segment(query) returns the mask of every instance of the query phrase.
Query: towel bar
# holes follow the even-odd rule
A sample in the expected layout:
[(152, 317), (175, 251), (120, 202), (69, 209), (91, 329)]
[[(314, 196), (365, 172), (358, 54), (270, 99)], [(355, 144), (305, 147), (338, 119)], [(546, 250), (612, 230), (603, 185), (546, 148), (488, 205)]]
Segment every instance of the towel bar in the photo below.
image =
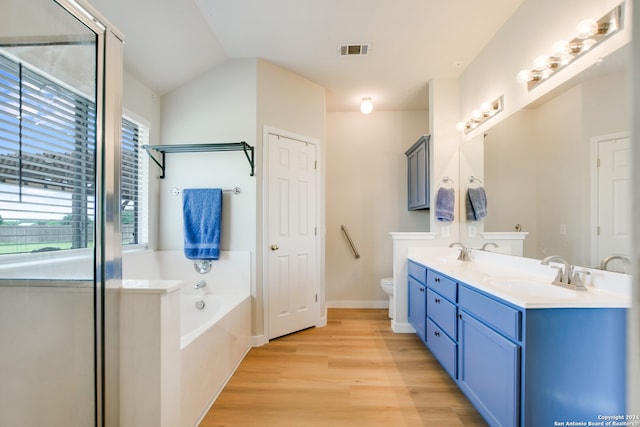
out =
[(360, 256), (348, 232), (345, 226), (341, 224), (341, 228), (353, 252), (356, 259), (360, 258)]
[[(235, 187), (231, 189), (224, 189), (221, 191), (226, 192), (231, 192), (235, 195), (242, 193), (240, 187)], [(180, 189), (176, 188), (172, 188), (171, 190), (171, 194), (174, 196), (178, 196), (180, 193), (181, 192)]]

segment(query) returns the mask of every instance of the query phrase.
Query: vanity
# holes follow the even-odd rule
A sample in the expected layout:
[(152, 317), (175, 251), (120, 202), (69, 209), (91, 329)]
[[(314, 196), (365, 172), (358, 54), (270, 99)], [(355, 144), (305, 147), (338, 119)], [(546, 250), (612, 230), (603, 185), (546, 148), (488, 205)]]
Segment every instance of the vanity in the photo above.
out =
[[(582, 292), (551, 285), (556, 271), (536, 260), (472, 250), (472, 261), (458, 261), (455, 252), (442, 251), (447, 255), (410, 253), (407, 267), (408, 305), (408, 320), (430, 351), (491, 426), (534, 426), (587, 425), (604, 421), (603, 417), (626, 414), (626, 317), (630, 299), (623, 288), (617, 288), (618, 278), (614, 276), (609, 287), (605, 273), (592, 271), (588, 291)], [(602, 287), (595, 287), (595, 281), (605, 283)]]

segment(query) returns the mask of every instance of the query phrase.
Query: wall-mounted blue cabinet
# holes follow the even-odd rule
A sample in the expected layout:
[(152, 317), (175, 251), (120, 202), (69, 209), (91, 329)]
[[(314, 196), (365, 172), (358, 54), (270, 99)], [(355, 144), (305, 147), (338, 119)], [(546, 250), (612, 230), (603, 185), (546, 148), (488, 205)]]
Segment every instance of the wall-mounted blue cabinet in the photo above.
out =
[(520, 427), (556, 425), (568, 421), (597, 423), (599, 414), (626, 414), (626, 308), (558, 308), (524, 309), (413, 261), (409, 260), (409, 312), (415, 314), (410, 321), (434, 356), (490, 425)]
[(429, 149), (430, 135), (423, 135), (406, 153), (408, 164), (408, 210), (414, 210), (429, 209), (430, 205), (429, 178)]

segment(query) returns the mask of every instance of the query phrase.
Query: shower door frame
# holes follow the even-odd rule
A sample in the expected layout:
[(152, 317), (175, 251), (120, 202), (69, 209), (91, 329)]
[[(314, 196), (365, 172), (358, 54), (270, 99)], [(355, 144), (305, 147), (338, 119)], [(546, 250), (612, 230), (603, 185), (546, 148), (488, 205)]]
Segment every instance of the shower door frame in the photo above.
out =
[[(122, 103), (123, 81), (123, 35), (85, 0), (53, 0), (96, 34), (96, 172), (94, 268), (94, 394), (95, 427), (102, 427), (106, 425), (106, 398), (105, 319), (105, 292), (107, 288), (119, 288), (122, 280), (121, 258), (122, 258), (119, 202), (120, 198), (120, 168)], [(117, 383), (110, 387), (118, 387)]]

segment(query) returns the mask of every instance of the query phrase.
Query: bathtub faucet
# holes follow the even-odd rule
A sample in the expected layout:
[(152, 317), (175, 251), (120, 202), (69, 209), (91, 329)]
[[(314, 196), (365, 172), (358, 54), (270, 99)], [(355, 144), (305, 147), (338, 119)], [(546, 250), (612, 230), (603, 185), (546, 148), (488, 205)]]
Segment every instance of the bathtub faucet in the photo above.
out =
[(194, 284), (194, 289), (200, 289), (206, 287), (206, 282), (203, 280), (200, 281)]

